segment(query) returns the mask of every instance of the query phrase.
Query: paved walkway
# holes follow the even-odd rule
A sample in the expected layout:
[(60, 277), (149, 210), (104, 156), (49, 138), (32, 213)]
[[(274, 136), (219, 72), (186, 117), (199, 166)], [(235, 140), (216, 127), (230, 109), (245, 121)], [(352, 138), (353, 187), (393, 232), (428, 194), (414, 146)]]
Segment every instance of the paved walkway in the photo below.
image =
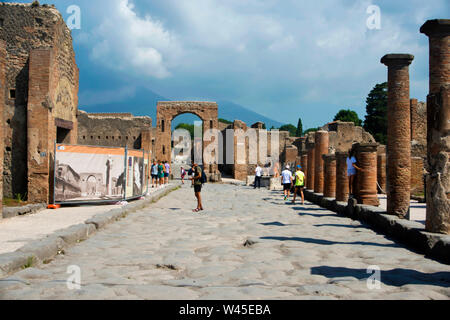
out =
[[(47, 209), (34, 214), (27, 215), (4, 219), (0, 219), (0, 254), (14, 251), (31, 241), (43, 238), (52, 233), (58, 230), (82, 223), (86, 220), (98, 214), (121, 207), (121, 205), (81, 205), (73, 207), (63, 207), (57, 210)], [(152, 192), (157, 189), (151, 189)]]
[[(204, 206), (208, 209), (201, 214), (191, 212), (195, 205), (193, 191), (188, 184), (145, 209), (131, 214), (127, 218), (110, 225), (87, 240), (71, 248), (48, 264), (23, 270), (6, 279), (0, 280), (0, 298), (7, 299), (450, 299), (450, 266), (428, 259), (401, 246), (355, 221), (345, 218), (311, 204), (286, 204), (279, 192), (240, 186), (208, 183), (204, 188)], [(81, 270), (81, 290), (69, 290), (66, 285), (67, 267), (76, 264)], [(369, 289), (367, 285), (367, 267), (376, 264), (381, 270), (381, 289)]]
[[(426, 203), (419, 203), (419, 202), (415, 200), (411, 200), (410, 203), (410, 216), (409, 220), (419, 222), (425, 225), (426, 217)], [(380, 208), (387, 209), (387, 196), (385, 195), (378, 195), (378, 197), (380, 201)]]

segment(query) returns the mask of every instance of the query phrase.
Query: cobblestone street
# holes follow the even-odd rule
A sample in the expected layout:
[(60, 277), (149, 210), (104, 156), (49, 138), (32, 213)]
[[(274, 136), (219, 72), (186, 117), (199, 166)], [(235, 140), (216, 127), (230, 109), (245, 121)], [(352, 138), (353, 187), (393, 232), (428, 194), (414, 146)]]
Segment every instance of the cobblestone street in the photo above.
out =
[[(201, 213), (193, 213), (196, 204), (192, 188), (187, 184), (150, 206), (106, 227), (88, 239), (69, 249), (47, 264), (25, 269), (5, 279), (0, 279), (0, 298), (5, 299), (448, 299), (450, 295), (450, 267), (415, 253), (364, 226), (360, 223), (308, 203), (292, 205), (284, 200), (280, 191), (256, 190), (250, 187), (221, 184), (206, 184), (202, 193), (206, 210)], [(81, 290), (69, 290), (66, 283), (69, 276), (67, 269), (71, 264), (81, 268)], [(367, 268), (374, 265), (381, 268), (381, 289), (369, 289), (367, 283)]]

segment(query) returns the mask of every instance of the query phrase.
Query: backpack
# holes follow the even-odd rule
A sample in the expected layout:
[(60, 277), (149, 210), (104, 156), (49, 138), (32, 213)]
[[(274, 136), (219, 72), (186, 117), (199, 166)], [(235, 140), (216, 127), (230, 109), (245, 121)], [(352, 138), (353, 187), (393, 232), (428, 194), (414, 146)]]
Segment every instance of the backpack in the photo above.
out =
[(207, 182), (207, 179), (206, 175), (202, 169), (201, 174), (201, 183), (204, 184)]

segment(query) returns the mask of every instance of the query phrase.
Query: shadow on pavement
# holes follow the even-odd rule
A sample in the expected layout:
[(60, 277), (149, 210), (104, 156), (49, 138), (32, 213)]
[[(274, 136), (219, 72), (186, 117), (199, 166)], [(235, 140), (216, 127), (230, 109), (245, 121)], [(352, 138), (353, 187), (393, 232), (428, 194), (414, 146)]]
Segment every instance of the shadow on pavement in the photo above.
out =
[[(450, 272), (423, 273), (419, 271), (408, 269), (396, 268), (398, 269), (386, 270), (380, 270), (380, 282), (387, 285), (394, 286), (401, 286), (411, 284), (434, 285), (444, 287), (450, 287)], [(368, 273), (366, 269), (354, 269), (342, 267), (320, 266), (311, 268), (311, 274), (324, 276), (328, 278), (347, 277), (353, 277), (359, 279), (359, 280), (366, 279), (374, 273), (372, 272)]]
[(356, 226), (358, 225), (341, 224), (317, 224), (312, 226), (319, 227), (339, 227), (352, 228), (357, 229), (355, 228), (359, 228), (370, 229), (367, 227), (362, 225)]
[(324, 208), (316, 207), (293, 207), (293, 209), (299, 211), (299, 210), (306, 211), (325, 211), (332, 212), (329, 210)]
[(276, 221), (275, 222), (259, 223), (260, 225), (269, 226), (285, 226), (300, 225), (298, 224), (286, 224)]
[(265, 237), (260, 237), (260, 239), (270, 240), (287, 241), (298, 241), (306, 243), (310, 243), (322, 245), (333, 245), (337, 244), (358, 245), (367, 245), (383, 247), (402, 247), (394, 243), (390, 244), (384, 244), (369, 242), (358, 241), (352, 242), (341, 242), (319, 239), (308, 238), (294, 237), (281, 237), (271, 236), (267, 236)]

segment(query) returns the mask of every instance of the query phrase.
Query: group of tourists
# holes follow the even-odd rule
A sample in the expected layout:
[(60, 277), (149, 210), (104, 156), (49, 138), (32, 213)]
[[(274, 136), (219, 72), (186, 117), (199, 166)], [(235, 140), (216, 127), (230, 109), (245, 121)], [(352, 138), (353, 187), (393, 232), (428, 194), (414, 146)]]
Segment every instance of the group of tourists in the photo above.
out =
[(281, 176), (281, 182), (283, 186), (284, 196), (284, 200), (289, 199), (291, 190), (292, 188), (293, 194), (293, 198), (292, 203), (295, 204), (296, 197), (300, 192), (301, 198), (301, 202), (303, 206), (304, 202), (304, 195), (303, 190), (305, 186), (306, 178), (304, 172), (300, 170), (303, 168), (299, 165), (296, 166), (296, 170), (293, 175), (291, 171), (289, 165), (286, 165), (285, 170), (282, 171)]
[[(305, 173), (301, 169), (303, 168), (299, 165), (297, 165), (294, 174), (291, 170), (290, 166), (287, 164), (281, 174), (281, 183), (283, 187), (285, 201), (289, 199), (292, 192), (293, 194), (292, 204), (296, 204), (295, 203), (297, 195), (301, 195), (301, 204), (304, 205), (304, 193), (303, 191), (306, 185), (306, 178)], [(349, 154), (346, 161), (347, 163), (347, 174), (349, 182), (349, 196), (353, 198), (354, 188), (354, 183), (356, 175), (358, 171), (362, 171), (364, 170), (356, 165), (357, 161), (354, 154), (354, 150), (352, 149)], [(255, 170), (255, 177), (254, 188), (261, 188), (262, 169), (258, 164)]]
[(156, 187), (165, 185), (169, 183), (169, 177), (171, 173), (171, 169), (170, 164), (166, 161), (157, 161), (155, 159), (151, 167), (152, 188), (156, 188)]

